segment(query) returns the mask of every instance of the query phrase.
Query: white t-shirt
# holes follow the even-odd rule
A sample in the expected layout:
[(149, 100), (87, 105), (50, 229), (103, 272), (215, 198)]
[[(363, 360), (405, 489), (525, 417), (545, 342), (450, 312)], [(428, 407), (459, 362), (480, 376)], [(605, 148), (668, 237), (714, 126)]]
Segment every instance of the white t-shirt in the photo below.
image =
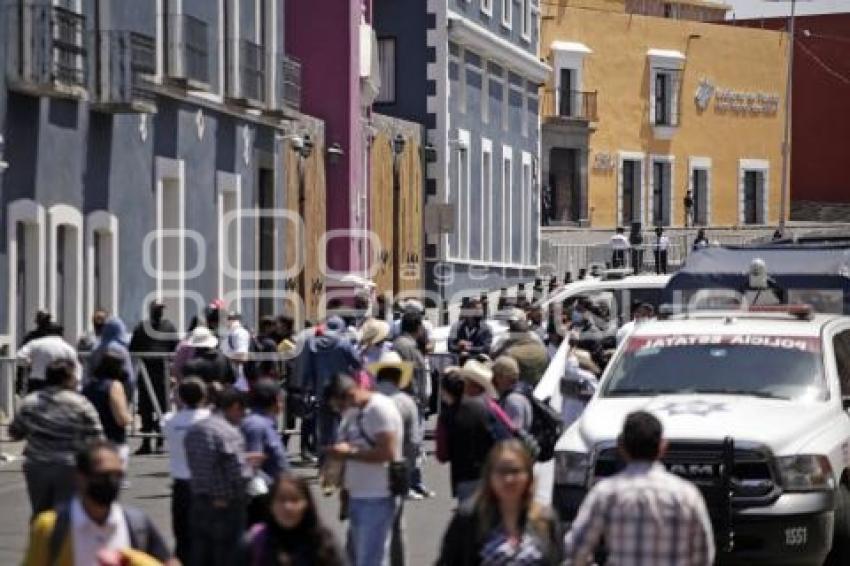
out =
[(58, 360), (71, 361), (77, 365), (77, 376), (81, 377), (77, 353), (75, 349), (60, 336), (51, 335), (32, 340), (20, 348), (17, 353), (17, 358), (26, 362), (30, 365), (29, 378), (35, 380), (44, 380), (47, 366)]
[(86, 513), (78, 498), (73, 498), (70, 509), (73, 556), (75, 565), (93, 565), (98, 563), (97, 554), (103, 550), (120, 550), (129, 548), (131, 544), (129, 531), (124, 514), (119, 504), (113, 503), (106, 520), (102, 525), (92, 521)]
[[(395, 432), (395, 460), (402, 460), (403, 423), (401, 415), (392, 399), (380, 393), (373, 393), (365, 407), (347, 412), (340, 426), (340, 440), (350, 443), (360, 451), (371, 450), (378, 434), (386, 432)], [(389, 496), (387, 463), (368, 463), (355, 460), (346, 460), (345, 485), (351, 498), (380, 498)]]
[(630, 246), (629, 241), (625, 235), (619, 233), (612, 236), (610, 240), (610, 245), (613, 250), (624, 250), (629, 249)]
[(656, 249), (662, 251), (668, 250), (670, 242), (668, 236), (662, 234), (661, 236), (656, 239)]
[(210, 410), (205, 408), (197, 409), (182, 409), (174, 413), (164, 415), (162, 428), (168, 447), (170, 472), (173, 479), (191, 480), (191, 473), (187, 463), (184, 441), (185, 436), (190, 427), (196, 423), (210, 416)]
[[(224, 340), (221, 345), (221, 349), (224, 354), (229, 357), (235, 354), (246, 354), (250, 352), (251, 342), (251, 336), (248, 330), (240, 324), (234, 324), (229, 330)], [(234, 363), (236, 378), (235, 387), (242, 391), (247, 391), (249, 388), (244, 372), (243, 364), (239, 363)]]

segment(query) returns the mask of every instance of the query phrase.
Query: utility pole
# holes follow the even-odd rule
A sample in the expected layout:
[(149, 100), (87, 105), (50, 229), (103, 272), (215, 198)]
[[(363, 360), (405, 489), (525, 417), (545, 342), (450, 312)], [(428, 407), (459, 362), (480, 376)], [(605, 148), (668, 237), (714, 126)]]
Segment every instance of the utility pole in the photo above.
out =
[(788, 66), (785, 99), (785, 108), (783, 142), (782, 147), (783, 154), (780, 204), (779, 231), (784, 237), (789, 195), (788, 181), (791, 153), (791, 125), (794, 57), (795, 41), (795, 14), (796, 0), (791, 0), (791, 9), (789, 27), (789, 47)]

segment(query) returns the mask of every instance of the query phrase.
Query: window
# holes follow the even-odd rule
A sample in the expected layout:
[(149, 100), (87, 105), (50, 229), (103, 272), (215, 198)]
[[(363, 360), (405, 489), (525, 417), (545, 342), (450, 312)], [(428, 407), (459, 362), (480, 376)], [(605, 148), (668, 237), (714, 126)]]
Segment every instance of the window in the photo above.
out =
[(493, 4), (493, 0), (481, 0), (481, 11), (488, 16), (492, 16)]
[(652, 199), (651, 207), (652, 215), (651, 221), (654, 226), (669, 226), (671, 213), (672, 169), (673, 161), (672, 157), (652, 157), (652, 177), (651, 181)]
[(488, 72), (488, 64), (486, 61), (482, 61), (481, 100), (481, 118), (483, 124), (487, 124), (489, 120), (490, 99), (489, 92), (489, 86), (490, 80)]
[(493, 222), (493, 208), (492, 199), (493, 195), (492, 176), (492, 141), (487, 139), (482, 139), (482, 160), (481, 183), (482, 211), (481, 234), (481, 259), (484, 261), (492, 261)]
[(502, 0), (501, 22), (503, 26), (509, 29), (512, 27), (512, 10), (513, 0)]
[(396, 102), (396, 92), (395, 69), (396, 65), (395, 54), (396, 41), (395, 38), (380, 38), (378, 41), (378, 55), (380, 79), (380, 90), (375, 102), (381, 104), (391, 104)]
[(502, 102), (501, 114), (503, 131), (509, 131), (510, 114), (509, 109), (511, 88), (510, 90), (510, 72), (506, 69), (504, 73), (504, 78)]
[(235, 174), (218, 171), (217, 177), (218, 201), (217, 205), (219, 214), (218, 231), (218, 262), (219, 266), (218, 293), (231, 308), (239, 309), (241, 304), (240, 289), (241, 254), (241, 177)]
[(532, 31), (532, 13), (531, 0), (521, 0), (521, 35), (524, 40), (530, 42)]
[(528, 152), (523, 152), (522, 157), (522, 171), (520, 199), (521, 199), (519, 210), (521, 215), (520, 224), (520, 230), (521, 230), (519, 263), (526, 266), (530, 263), (531, 231), (532, 187), (532, 169), (531, 156)]
[(456, 196), (454, 201), (456, 218), (455, 224), (453, 256), (458, 259), (469, 259), (470, 233), (470, 193), (469, 189), (470, 177), (470, 170), (469, 153), (470, 139), (469, 132), (465, 130), (458, 130), (457, 149), (456, 153), (457, 157), (456, 164), (453, 168), (454, 184)]
[(560, 81), (558, 95), (558, 115), (564, 117), (573, 117), (573, 97), (572, 95), (574, 79), (574, 69), (562, 68), (560, 71)]
[(740, 161), (739, 182), (739, 224), (763, 224), (767, 222), (768, 184), (769, 162), (762, 160), (754, 160), (744, 159)]
[(642, 222), (643, 210), (642, 204), (643, 188), (643, 154), (635, 153), (622, 153), (620, 157), (620, 164), (618, 176), (619, 193), (618, 198), (618, 223), (626, 228), (634, 222)]
[(680, 70), (662, 69), (655, 68), (653, 72), (652, 112), (651, 121), (653, 125), (673, 127), (678, 125), (678, 95), (680, 74)]
[[(275, 243), (275, 222), (272, 214), (275, 207), (274, 177), (272, 169), (260, 168), (258, 176), (257, 208), (260, 215), (257, 228), (258, 232), (258, 268), (261, 273), (266, 274), (273, 273), (275, 269), (276, 248)], [(257, 313), (258, 317), (274, 315), (274, 305), (273, 294), (276, 281), (271, 277), (265, 276), (257, 279)]]
[(79, 338), (82, 330), (82, 307), (83, 301), (82, 274), (82, 217), (77, 209), (63, 204), (57, 204), (49, 209), (50, 228), (51, 264), (48, 274), (53, 277), (49, 281), (49, 310), (64, 329), (64, 337), (73, 343)]
[(512, 176), (513, 172), (512, 163), (513, 158), (512, 149), (508, 146), (503, 146), (502, 161), (502, 194), (503, 204), (502, 208), (503, 230), (502, 237), (503, 263), (512, 263), (513, 254), (512, 247), (513, 217), (513, 189)]
[(761, 183), (760, 173), (756, 171), (746, 171), (744, 181), (744, 223), (749, 224), (754, 224), (758, 223), (758, 195)]
[(833, 346), (837, 371), (840, 384), (842, 398), (850, 397), (850, 330), (845, 330), (834, 337), (833, 342)]
[(164, 303), (171, 319), (177, 328), (184, 328), (185, 304), (186, 256), (184, 244), (185, 232), (185, 166), (184, 161), (158, 157), (155, 163), (156, 203), (157, 217), (156, 228), (156, 260), (155, 264), (157, 284), (156, 288), (157, 298)]

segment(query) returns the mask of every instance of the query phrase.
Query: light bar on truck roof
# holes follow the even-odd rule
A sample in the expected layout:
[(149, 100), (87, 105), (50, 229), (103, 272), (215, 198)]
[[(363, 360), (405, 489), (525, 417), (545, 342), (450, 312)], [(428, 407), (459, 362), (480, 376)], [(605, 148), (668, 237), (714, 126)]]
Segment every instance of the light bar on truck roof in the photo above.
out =
[(787, 314), (802, 320), (810, 320), (813, 316), (814, 310), (810, 304), (789, 304), (787, 305), (754, 305), (746, 308), (747, 312), (756, 313), (779, 314)]

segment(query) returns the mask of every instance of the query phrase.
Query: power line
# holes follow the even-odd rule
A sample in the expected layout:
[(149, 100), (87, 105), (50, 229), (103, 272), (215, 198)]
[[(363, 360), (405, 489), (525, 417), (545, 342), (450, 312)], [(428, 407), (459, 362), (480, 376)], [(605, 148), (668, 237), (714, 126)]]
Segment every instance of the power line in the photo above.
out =
[(831, 67), (821, 59), (803, 43), (798, 41), (797, 43), (803, 52), (818, 64), (822, 69), (835, 78), (850, 86), (850, 79)]

